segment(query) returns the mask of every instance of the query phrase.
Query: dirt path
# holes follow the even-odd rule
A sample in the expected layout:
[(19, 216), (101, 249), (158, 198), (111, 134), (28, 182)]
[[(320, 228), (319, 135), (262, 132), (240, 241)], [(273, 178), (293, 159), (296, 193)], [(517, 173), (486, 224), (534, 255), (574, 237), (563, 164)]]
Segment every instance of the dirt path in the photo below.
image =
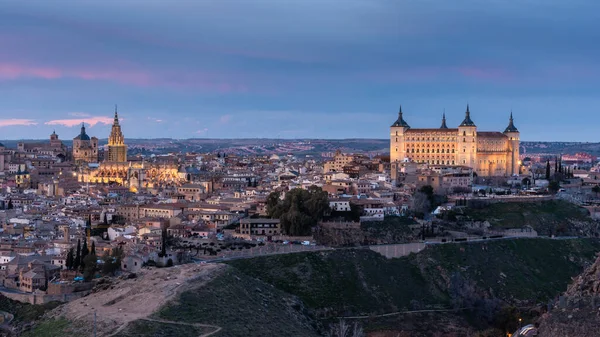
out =
[(215, 329), (214, 331), (200, 335), (199, 337), (208, 337), (212, 335), (217, 333), (222, 330), (222, 327), (213, 325), (202, 324), (198, 323), (188, 323), (173, 321), (159, 319), (147, 318), (142, 318), (142, 320), (161, 323), (169, 324), (173, 324), (189, 326), (204, 328), (211, 328)]
[[(190, 287), (190, 282), (194, 281), (192, 286), (198, 286), (211, 280), (226, 267), (219, 264), (187, 264), (168, 268), (144, 269), (138, 273), (136, 278), (116, 281), (105, 289), (68, 303), (54, 310), (53, 316), (62, 316), (71, 320), (87, 322), (83, 326), (93, 327), (94, 314), (96, 312), (98, 336), (112, 336), (124, 330), (130, 322), (141, 319), (146, 319), (169, 301)], [(169, 322), (174, 324), (178, 322)]]

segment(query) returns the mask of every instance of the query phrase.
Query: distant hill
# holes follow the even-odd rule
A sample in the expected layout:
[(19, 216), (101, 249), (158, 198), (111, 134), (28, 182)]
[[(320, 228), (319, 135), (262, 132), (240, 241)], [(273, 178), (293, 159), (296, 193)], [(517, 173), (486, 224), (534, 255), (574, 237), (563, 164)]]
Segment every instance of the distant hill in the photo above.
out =
[[(159, 138), (155, 139), (139, 139), (127, 138), (126, 142), (133, 154), (142, 149), (156, 153), (177, 152), (181, 151), (192, 152), (214, 152), (267, 155), (274, 154), (317, 155), (338, 150), (350, 153), (365, 153), (373, 155), (384, 155), (389, 153), (389, 140), (385, 139), (274, 139), (257, 138), (237, 139), (212, 139), (202, 138), (180, 139)], [(521, 143), (523, 153), (530, 154), (548, 153), (553, 154), (573, 154), (579, 152), (587, 152), (595, 156), (600, 156), (600, 143), (558, 142), (537, 142), (525, 141)], [(47, 139), (28, 140), (0, 140), (6, 146), (10, 148), (16, 148), (18, 142), (43, 142)], [(99, 139), (99, 145), (107, 144), (107, 139)], [(68, 146), (72, 145), (72, 140), (62, 140)]]

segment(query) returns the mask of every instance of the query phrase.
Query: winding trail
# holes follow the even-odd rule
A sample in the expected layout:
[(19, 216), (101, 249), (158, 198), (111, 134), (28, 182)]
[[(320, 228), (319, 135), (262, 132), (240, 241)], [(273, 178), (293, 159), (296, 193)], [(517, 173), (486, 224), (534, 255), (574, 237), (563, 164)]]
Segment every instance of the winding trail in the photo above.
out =
[(150, 318), (141, 318), (141, 320), (143, 320), (147, 321), (168, 324), (173, 324), (180, 325), (197, 327), (204, 328), (212, 328), (216, 330), (201, 335), (198, 337), (208, 337), (217, 333), (222, 330), (222, 327), (214, 325), (203, 324), (199, 323), (189, 323), (174, 321)]

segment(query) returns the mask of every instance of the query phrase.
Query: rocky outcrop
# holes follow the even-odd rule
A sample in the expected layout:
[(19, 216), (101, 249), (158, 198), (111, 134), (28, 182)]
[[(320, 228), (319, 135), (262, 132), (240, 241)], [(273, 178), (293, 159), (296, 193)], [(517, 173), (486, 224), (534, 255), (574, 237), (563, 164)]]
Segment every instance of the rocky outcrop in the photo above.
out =
[(545, 336), (586, 337), (597, 337), (600, 333), (600, 257), (598, 257), (595, 262), (580, 275), (575, 278), (566, 291), (551, 308), (549, 312), (543, 315), (540, 321), (539, 336)]

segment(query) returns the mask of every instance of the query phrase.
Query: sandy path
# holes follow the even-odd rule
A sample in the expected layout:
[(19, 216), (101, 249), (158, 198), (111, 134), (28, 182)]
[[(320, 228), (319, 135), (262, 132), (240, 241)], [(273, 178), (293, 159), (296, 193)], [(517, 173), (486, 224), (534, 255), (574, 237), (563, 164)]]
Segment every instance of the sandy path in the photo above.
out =
[[(217, 275), (225, 266), (217, 264), (188, 264), (169, 268), (161, 268), (145, 269), (138, 273), (135, 279), (119, 280), (108, 289), (91, 294), (85, 297), (68, 303), (56, 309), (52, 316), (62, 316), (70, 320), (87, 322), (79, 325), (93, 328), (94, 312), (96, 312), (98, 336), (111, 336), (123, 330), (128, 323), (140, 319), (146, 319), (179, 293), (188, 289), (190, 281), (195, 280), (205, 283)], [(206, 327), (220, 328), (216, 326), (206, 325)], [(199, 285), (195, 281), (195, 286)], [(174, 322), (167, 323), (180, 324)]]

